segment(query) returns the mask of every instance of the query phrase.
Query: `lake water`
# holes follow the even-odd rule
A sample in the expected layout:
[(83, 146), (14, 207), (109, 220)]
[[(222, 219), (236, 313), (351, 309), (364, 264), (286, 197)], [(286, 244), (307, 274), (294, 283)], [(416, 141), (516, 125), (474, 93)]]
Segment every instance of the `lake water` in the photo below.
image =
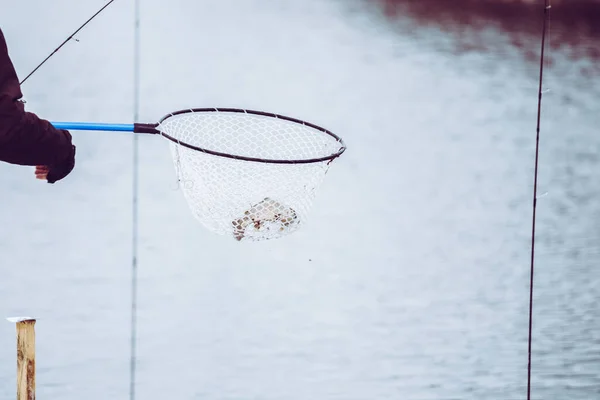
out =
[[(229, 106), (288, 114), (326, 127), (344, 137), (349, 150), (332, 165), (311, 212), (310, 222), (294, 235), (276, 241), (245, 243), (210, 233), (194, 220), (177, 185), (167, 141), (154, 137), (140, 137), (138, 399), (416, 399), (525, 399), (526, 389), (531, 212), (537, 102), (539, 34), (507, 31), (511, 19), (487, 24), (489, 14), (459, 27), (445, 7), (440, 24), (427, 13), (407, 11), (405, 2), (221, 0), (217, 2), (143, 0), (142, 5), (141, 121), (154, 122), (168, 112), (190, 107)], [(0, 316), (30, 315), (37, 318), (37, 395), (43, 399), (127, 399), (129, 394), (132, 138), (124, 133), (73, 132), (78, 151), (76, 171), (67, 179), (52, 186), (35, 181), (32, 168), (0, 165)], [(597, 36), (558, 46), (560, 25), (549, 36), (552, 46), (546, 71), (541, 138), (535, 288), (532, 392), (535, 399), (600, 399), (600, 224), (600, 128)], [(52, 121), (133, 122), (133, 2), (116, 1), (23, 85), (29, 109)], [(106, 2), (65, 0), (17, 2), (4, 1), (0, 21), (21, 78)], [(16, 356), (13, 324), (0, 323), (0, 399), (14, 399)]]

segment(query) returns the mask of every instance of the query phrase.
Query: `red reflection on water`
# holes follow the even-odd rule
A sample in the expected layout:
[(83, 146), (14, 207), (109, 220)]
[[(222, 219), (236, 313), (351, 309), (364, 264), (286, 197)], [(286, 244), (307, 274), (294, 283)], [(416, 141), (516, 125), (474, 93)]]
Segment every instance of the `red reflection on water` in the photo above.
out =
[[(544, 13), (544, 0), (368, 0), (368, 2), (380, 6), (385, 16), (391, 20), (408, 17), (423, 25), (436, 24), (449, 31), (455, 32), (460, 31), (466, 27), (476, 28), (496, 27), (514, 36), (513, 45), (522, 46), (522, 36), (541, 35)], [(552, 0), (550, 32), (551, 36), (550, 45), (554, 47), (571, 46), (575, 57), (585, 57), (600, 58), (600, 47), (597, 42), (600, 37), (600, 0)]]

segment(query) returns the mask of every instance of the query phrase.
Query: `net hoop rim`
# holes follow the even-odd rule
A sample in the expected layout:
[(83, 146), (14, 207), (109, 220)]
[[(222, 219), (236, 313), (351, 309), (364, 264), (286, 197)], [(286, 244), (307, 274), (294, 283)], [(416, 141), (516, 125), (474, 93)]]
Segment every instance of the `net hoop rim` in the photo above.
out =
[[(302, 120), (278, 114), (253, 110), (234, 108), (194, 108), (190, 109), (184, 109), (172, 112), (161, 118), (156, 125), (160, 135), (177, 144), (193, 150), (221, 157), (244, 161), (272, 164), (305, 164), (322, 162), (327, 161), (331, 162), (340, 156), (346, 149), (345, 143), (339, 136), (324, 128)], [(242, 156), (227, 153), (219, 152), (196, 146), (177, 139), (167, 134), (157, 127), (170, 118), (179, 115), (190, 113), (200, 113), (202, 112), (222, 112), (246, 114), (256, 115), (279, 119), (309, 127), (333, 137), (341, 146), (339, 150), (332, 154), (327, 156), (315, 158), (290, 160), (270, 159)]]

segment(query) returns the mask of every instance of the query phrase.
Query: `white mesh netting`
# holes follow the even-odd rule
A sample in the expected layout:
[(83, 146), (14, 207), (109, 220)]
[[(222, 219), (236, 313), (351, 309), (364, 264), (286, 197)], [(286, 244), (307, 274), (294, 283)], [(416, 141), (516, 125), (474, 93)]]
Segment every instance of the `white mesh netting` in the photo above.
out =
[[(258, 240), (273, 239), (292, 233), (305, 223), (317, 189), (324, 178), (329, 166), (330, 160), (306, 163), (285, 164), (270, 162), (241, 160), (212, 154), (186, 147), (170, 141), (177, 176), (187, 201), (195, 217), (207, 228), (215, 233), (233, 236), (237, 240)], [(332, 156), (340, 151), (343, 145), (334, 137), (323, 131), (298, 123), (279, 118), (238, 112), (190, 112), (169, 116), (160, 123), (158, 129), (175, 140), (206, 150), (236, 156), (272, 160), (308, 160)]]

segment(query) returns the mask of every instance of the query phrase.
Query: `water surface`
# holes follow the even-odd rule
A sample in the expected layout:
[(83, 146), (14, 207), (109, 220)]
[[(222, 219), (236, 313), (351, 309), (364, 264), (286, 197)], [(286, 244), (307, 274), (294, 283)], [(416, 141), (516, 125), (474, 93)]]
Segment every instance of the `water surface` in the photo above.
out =
[[(204, 1), (142, 1), (141, 121), (153, 122), (169, 111), (190, 107), (225, 106), (265, 110), (290, 115), (327, 127), (344, 138), (349, 149), (331, 168), (304, 229), (282, 240), (247, 244), (208, 233), (192, 218), (175, 178), (167, 142), (155, 137), (140, 137), (140, 206), (138, 397), (152, 399), (487, 399), (524, 398), (527, 366), (528, 282), (537, 96), (539, 37), (527, 36), (516, 46), (513, 33), (500, 23), (475, 31), (405, 13), (389, 18), (379, 3), (314, 0), (267, 3), (255, 0)], [(0, 314), (37, 316), (38, 390), (39, 398), (85, 399), (128, 398), (129, 378), (132, 140), (128, 134), (76, 132), (77, 168), (67, 180), (51, 187), (34, 180), (32, 168), (0, 165), (2, 204), (0, 211)], [(536, 399), (589, 399), (600, 396), (599, 278), (595, 268), (600, 259), (599, 201), (600, 91), (594, 69), (598, 62), (589, 51), (576, 53), (567, 45), (554, 47), (545, 77), (551, 90), (544, 98), (540, 168), (538, 214), (532, 390)], [(133, 112), (133, 6), (117, 1), (24, 85), (29, 108), (49, 119), (131, 123)], [(19, 75), (23, 76), (104, 3), (57, 0), (5, 5), (0, 18)], [(14, 326), (0, 323), (0, 399), (14, 399), (15, 373)], [(482, 46), (463, 47), (470, 37)], [(453, 26), (465, 35), (450, 34)]]

